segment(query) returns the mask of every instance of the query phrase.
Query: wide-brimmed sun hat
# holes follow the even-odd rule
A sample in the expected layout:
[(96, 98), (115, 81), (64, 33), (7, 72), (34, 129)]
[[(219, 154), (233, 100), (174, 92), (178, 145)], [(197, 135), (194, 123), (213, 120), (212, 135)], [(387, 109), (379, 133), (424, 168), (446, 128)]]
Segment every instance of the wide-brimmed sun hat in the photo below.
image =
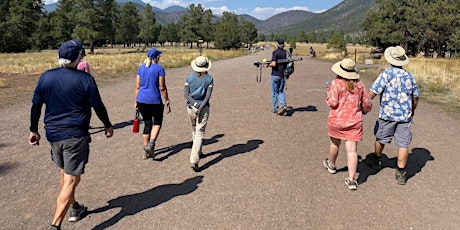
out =
[(384, 55), (385, 59), (391, 64), (395, 66), (403, 66), (408, 64), (409, 63), (409, 59), (406, 53), (405, 49), (400, 46), (395, 46), (397, 47), (389, 47), (385, 50)]
[(346, 79), (359, 79), (359, 73), (357, 69), (356, 68), (356, 63), (352, 60), (348, 58), (346, 58), (336, 63), (332, 66), (331, 70), (338, 75)]
[(192, 60), (191, 62), (191, 66), (194, 71), (199, 72), (204, 72), (208, 71), (211, 67), (212, 64), (210, 60), (207, 58), (203, 56), (199, 56)]

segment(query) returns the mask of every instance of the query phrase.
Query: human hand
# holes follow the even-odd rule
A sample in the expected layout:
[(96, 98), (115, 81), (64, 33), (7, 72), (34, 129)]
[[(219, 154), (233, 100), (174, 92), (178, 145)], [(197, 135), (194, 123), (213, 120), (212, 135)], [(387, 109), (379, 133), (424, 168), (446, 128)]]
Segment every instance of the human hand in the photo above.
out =
[(34, 145), (39, 145), (40, 138), (41, 138), (38, 132), (30, 132), (29, 137), (29, 144)]
[(167, 101), (166, 104), (167, 110), (167, 114), (171, 113), (170, 101)]
[(110, 128), (106, 128), (104, 129), (105, 133), (105, 135), (108, 139), (109, 138), (113, 136), (113, 127), (108, 127)]

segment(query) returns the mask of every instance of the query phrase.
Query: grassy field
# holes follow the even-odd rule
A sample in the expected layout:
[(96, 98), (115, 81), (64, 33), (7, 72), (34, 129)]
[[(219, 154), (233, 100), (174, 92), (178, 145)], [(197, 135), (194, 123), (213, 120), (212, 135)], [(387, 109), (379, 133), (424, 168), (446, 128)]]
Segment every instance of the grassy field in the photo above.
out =
[[(0, 103), (0, 108), (23, 100), (29, 100), (39, 75), (48, 69), (56, 67), (57, 63), (57, 50), (47, 50), (40, 52), (31, 52), (15, 54), (0, 54)], [(416, 78), (422, 92), (422, 99), (440, 105), (456, 117), (460, 117), (460, 60), (452, 59), (439, 59), (411, 58), (411, 62), (406, 67)], [(124, 78), (134, 76), (138, 67), (145, 57), (145, 48), (123, 48), (117, 48), (95, 49), (95, 55), (89, 55), (85, 57), (90, 64), (92, 73), (100, 86), (118, 81)], [(164, 52), (160, 63), (166, 68), (180, 67), (189, 65), (190, 61), (199, 54), (199, 50), (181, 46), (177, 47), (160, 47)], [(293, 53), (297, 56), (309, 57), (309, 47), (314, 47), (318, 59), (333, 62), (340, 60), (344, 57), (342, 54), (326, 48), (327, 44), (313, 44), (297, 43)], [(348, 57), (363, 65), (365, 60), (371, 58), (370, 47), (347, 45)], [(203, 54), (213, 60), (235, 57), (248, 54), (246, 49), (227, 51), (222, 51), (214, 49), (202, 49)], [(373, 59), (374, 64), (381, 64), (378, 68), (365, 69), (362, 73), (362, 77), (374, 80), (384, 68), (388, 67), (388, 63), (383, 59)], [(290, 47), (288, 43), (286, 49)]]

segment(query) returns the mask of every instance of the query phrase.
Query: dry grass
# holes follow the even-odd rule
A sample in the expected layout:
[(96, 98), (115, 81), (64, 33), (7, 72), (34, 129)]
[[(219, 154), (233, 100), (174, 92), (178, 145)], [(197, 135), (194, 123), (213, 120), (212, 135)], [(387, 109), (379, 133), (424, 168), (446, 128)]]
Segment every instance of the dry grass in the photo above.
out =
[[(13, 54), (5, 53), (0, 53), (0, 94), (0, 107), (10, 105), (22, 100), (30, 100), (34, 87), (41, 73), (49, 69), (57, 67), (57, 50), (46, 50), (41, 52), (33, 52)], [(142, 63), (146, 56), (146, 50), (142, 48), (108, 48), (104, 49), (95, 49), (95, 55), (88, 55), (84, 58), (90, 63), (91, 72), (100, 86), (119, 81), (121, 79), (135, 75), (138, 67)], [(166, 68), (172, 68), (190, 65), (191, 60), (200, 54), (198, 49), (190, 49), (187, 47), (160, 47), (163, 53), (160, 63)], [(215, 49), (203, 49), (201, 54), (213, 60), (228, 58), (244, 55), (247, 53), (243, 50), (222, 51)]]
[[(34, 86), (40, 74), (47, 70), (57, 66), (57, 50), (47, 50), (46, 51), (15, 54), (0, 54), (0, 102), (0, 107), (13, 103), (24, 98), (29, 99)], [(460, 60), (451, 59), (447, 60), (437, 59), (411, 58), (411, 62), (406, 68), (415, 76), (422, 91), (422, 99), (442, 105), (455, 115), (460, 117)], [(105, 49), (95, 49), (96, 55), (89, 55), (85, 57), (88, 61), (93, 75), (101, 86), (125, 77), (133, 76), (145, 57), (145, 48), (107, 48)], [(199, 50), (182, 47), (159, 47), (163, 52), (161, 63), (165, 68), (174, 68), (188, 65), (193, 58), (199, 55)], [(343, 54), (327, 48), (327, 44), (307, 43), (297, 43), (293, 55), (309, 57), (309, 47), (315, 48), (318, 59), (334, 62), (344, 58)], [(348, 57), (355, 60), (360, 64), (371, 58), (370, 47), (347, 45)], [(202, 49), (203, 54), (213, 60), (229, 58), (248, 54), (246, 50), (223, 51), (214, 49)], [(362, 73), (363, 77), (374, 79), (379, 75), (380, 71), (389, 66), (383, 58), (379, 60), (373, 58), (374, 64), (381, 64), (381, 67), (368, 69)], [(290, 48), (288, 43), (286, 48)]]

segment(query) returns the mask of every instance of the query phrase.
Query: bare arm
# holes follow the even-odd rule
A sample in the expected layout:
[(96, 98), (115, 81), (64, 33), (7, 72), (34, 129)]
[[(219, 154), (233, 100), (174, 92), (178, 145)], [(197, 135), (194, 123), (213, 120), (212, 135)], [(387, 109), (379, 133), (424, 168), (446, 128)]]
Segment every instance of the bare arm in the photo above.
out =
[(420, 97), (412, 97), (412, 116), (414, 116), (415, 109), (416, 109), (418, 104), (419, 98)]
[(171, 111), (169, 98), (164, 76), (160, 76), (159, 81), (159, 88), (166, 105), (167, 109), (167, 113), (170, 113)]
[(371, 99), (372, 100), (377, 94), (376, 95), (373, 91), (369, 90), (368, 94)]
[(138, 74), (136, 77), (136, 85), (134, 97), (134, 108), (137, 108), (137, 96), (139, 91), (140, 85), (140, 77)]

